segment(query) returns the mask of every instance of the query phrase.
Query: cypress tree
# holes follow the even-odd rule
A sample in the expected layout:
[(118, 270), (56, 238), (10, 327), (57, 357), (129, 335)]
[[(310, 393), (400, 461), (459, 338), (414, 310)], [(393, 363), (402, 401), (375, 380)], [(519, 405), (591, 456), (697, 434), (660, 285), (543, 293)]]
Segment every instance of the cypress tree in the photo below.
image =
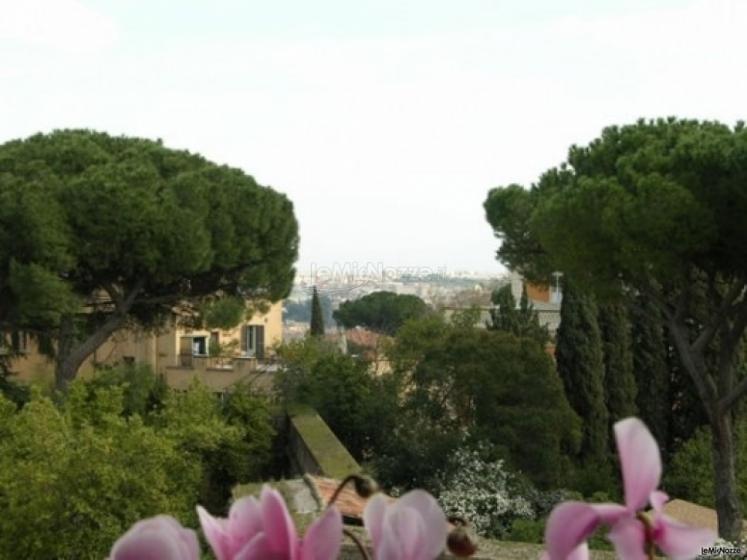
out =
[(490, 312), (490, 320), (486, 326), (490, 330), (495, 330), (509, 332), (518, 336), (519, 326), (519, 320), (516, 308), (516, 302), (512, 293), (510, 285), (506, 285), (493, 291), (491, 298), (493, 304), (493, 308)]
[(325, 331), (323, 315), (320, 301), (316, 287), (314, 287), (311, 304), (310, 334), (318, 337), (323, 336)]
[(515, 299), (511, 291), (511, 286), (507, 285), (494, 291), (491, 298), (494, 308), (490, 312), (490, 319), (486, 325), (487, 329), (509, 332), (516, 336), (534, 339), (544, 348), (550, 339), (547, 327), (539, 325), (539, 315), (527, 297), (526, 285), (523, 286), (519, 307), (517, 309)]
[(617, 421), (637, 414), (636, 398), (637, 388), (633, 368), (634, 364), (633, 359), (631, 336), (631, 325), (625, 305), (620, 302), (611, 302), (600, 305), (598, 319), (602, 341), (604, 360), (604, 378), (605, 400), (609, 414), (610, 428)]
[(670, 437), (670, 425), (672, 410), (672, 400), (670, 394), (670, 370), (667, 359), (667, 343), (663, 327), (663, 320), (660, 310), (650, 299), (639, 294), (630, 305), (633, 349), (633, 370), (638, 390), (636, 401), (640, 417), (647, 425), (662, 448), (667, 447)]
[(590, 296), (582, 294), (566, 279), (564, 283), (564, 289), (560, 315), (561, 321), (557, 332), (556, 351), (557, 369), (563, 383), (568, 400), (574, 410), (582, 418), (581, 458), (583, 462), (601, 464), (606, 462), (609, 442), (609, 415), (605, 402), (604, 386), (603, 382), (604, 366), (601, 337), (597, 319), (597, 308)]

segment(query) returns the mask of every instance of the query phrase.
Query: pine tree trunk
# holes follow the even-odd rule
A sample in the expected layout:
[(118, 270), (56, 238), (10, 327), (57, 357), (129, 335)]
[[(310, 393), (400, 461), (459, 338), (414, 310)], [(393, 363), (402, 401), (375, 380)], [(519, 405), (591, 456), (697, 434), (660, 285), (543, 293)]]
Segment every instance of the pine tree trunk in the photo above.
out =
[(715, 498), (719, 532), (721, 537), (732, 542), (738, 542), (742, 529), (742, 518), (736, 480), (736, 475), (734, 435), (731, 412), (727, 412), (718, 417), (714, 413), (714, 419), (711, 424), (713, 440), (713, 463), (715, 475)]
[(86, 359), (116, 331), (125, 324), (125, 315), (115, 314), (111, 316), (83, 341), (75, 341), (74, 318), (71, 314), (62, 319), (59, 334), (59, 340), (55, 372), (55, 383), (58, 390), (65, 391), (67, 387), (76, 377), (79, 369)]
[(67, 387), (68, 383), (73, 380), (77, 372), (77, 367), (72, 371), (73, 365), (68, 362), (67, 358), (71, 353), (74, 342), (75, 335), (74, 330), (74, 316), (68, 314), (61, 318), (58, 339), (58, 344), (55, 357), (55, 385), (57, 390), (64, 391)]

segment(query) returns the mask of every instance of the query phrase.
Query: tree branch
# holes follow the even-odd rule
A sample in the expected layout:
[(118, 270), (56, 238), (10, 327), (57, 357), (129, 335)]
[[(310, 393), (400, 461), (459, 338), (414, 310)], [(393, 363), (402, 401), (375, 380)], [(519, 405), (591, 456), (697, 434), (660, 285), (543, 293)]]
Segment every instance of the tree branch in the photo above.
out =
[(744, 283), (738, 282), (733, 284), (722, 300), (720, 307), (711, 314), (711, 320), (701, 331), (692, 345), (693, 351), (700, 352), (704, 351), (713, 339), (721, 327), (726, 324), (729, 312), (732, 305), (743, 293), (745, 288)]
[[(744, 298), (740, 304), (734, 322), (727, 336), (727, 339), (721, 343), (731, 347), (732, 353), (739, 343), (747, 326), (747, 298)], [(729, 388), (729, 392), (721, 398), (718, 404), (720, 415), (729, 411), (737, 401), (747, 394), (747, 376), (735, 386), (731, 388), (731, 383), (728, 384)], [(733, 374), (733, 364), (732, 366), (732, 376)]]
[(127, 315), (138, 295), (142, 290), (145, 284), (145, 278), (141, 277), (116, 307), (114, 313), (111, 313), (103, 323), (83, 341), (73, 347), (69, 347), (65, 354), (59, 356), (62, 368), (72, 380), (83, 361), (99, 347), (126, 322)]
[(716, 402), (718, 398), (718, 392), (714, 382), (707, 374), (702, 354), (693, 352), (687, 338), (686, 330), (686, 326), (673, 320), (676, 313), (672, 318), (667, 320), (670, 335), (676, 347), (684, 368), (688, 373), (695, 384), (700, 398), (705, 406), (709, 418), (711, 417), (712, 411), (709, 405)]
[(117, 309), (121, 308), (123, 304), (122, 296), (119, 290), (110, 282), (105, 282), (102, 286), (107, 293)]

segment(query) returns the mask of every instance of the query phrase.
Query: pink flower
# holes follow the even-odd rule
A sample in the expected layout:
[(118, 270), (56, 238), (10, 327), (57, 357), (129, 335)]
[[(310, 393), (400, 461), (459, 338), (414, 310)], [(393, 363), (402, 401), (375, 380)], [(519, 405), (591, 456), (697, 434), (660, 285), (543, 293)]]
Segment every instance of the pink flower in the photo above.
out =
[[(568, 560), (588, 560), (590, 559), (588, 546), (586, 542), (583, 542), (579, 545), (568, 554), (566, 558)], [(546, 551), (542, 553), (540, 560), (549, 560), (550, 558), (549, 554)]]
[[(660, 481), (662, 468), (659, 449), (653, 437), (644, 424), (637, 418), (629, 418), (615, 423), (614, 429), (622, 473), (625, 498), (625, 506), (614, 504), (588, 504), (581, 502), (565, 502), (554, 509), (548, 520), (545, 536), (550, 560), (577, 560), (586, 558), (579, 548), (601, 523), (611, 527), (608, 537), (614, 546), (618, 557), (628, 560), (647, 559), (646, 547), (655, 543), (665, 554), (676, 560), (683, 560), (697, 556), (702, 548), (711, 544), (716, 536), (710, 531), (681, 524), (662, 514), (663, 505), (669, 498), (657, 489)], [(654, 510), (654, 519), (644, 522), (637, 514), (650, 503)]]
[(337, 558), (342, 542), (342, 519), (338, 510), (333, 507), (327, 509), (309, 528), (303, 541), (298, 538), (295, 527), (281, 495), (266, 485), (262, 489), (259, 502), (254, 496), (239, 499), (231, 507), (227, 519), (213, 517), (199, 505), (197, 509), (204, 534), (218, 560), (328, 560)]
[(448, 531), (448, 525), (445, 515), (434, 498), (424, 490), (413, 490), (391, 504), (387, 503), (387, 498), (379, 494), (370, 499), (364, 511), (364, 524), (373, 543), (375, 560), (432, 560), (439, 556), (445, 547)]
[(122, 536), (115, 542), (109, 556), (109, 560), (198, 560), (200, 555), (198, 541), (194, 531), (182, 527), (174, 518), (164, 515), (155, 517), (137, 522)]

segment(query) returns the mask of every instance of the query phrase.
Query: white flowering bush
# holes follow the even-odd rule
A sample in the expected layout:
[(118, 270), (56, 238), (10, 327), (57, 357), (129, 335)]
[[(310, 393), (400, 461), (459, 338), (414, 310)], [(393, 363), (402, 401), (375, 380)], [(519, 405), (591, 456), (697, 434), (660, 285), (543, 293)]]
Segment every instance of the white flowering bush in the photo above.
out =
[(535, 518), (535, 512), (529, 499), (520, 494), (520, 485), (516, 476), (507, 470), (502, 460), (485, 460), (486, 447), (479, 447), (475, 449), (461, 448), (454, 454), (446, 471), (441, 472), (437, 478), (438, 499), (447, 515), (459, 516), (469, 521), (477, 534), (485, 537), (500, 538), (506, 535), (513, 521), (518, 518), (531, 519)]

